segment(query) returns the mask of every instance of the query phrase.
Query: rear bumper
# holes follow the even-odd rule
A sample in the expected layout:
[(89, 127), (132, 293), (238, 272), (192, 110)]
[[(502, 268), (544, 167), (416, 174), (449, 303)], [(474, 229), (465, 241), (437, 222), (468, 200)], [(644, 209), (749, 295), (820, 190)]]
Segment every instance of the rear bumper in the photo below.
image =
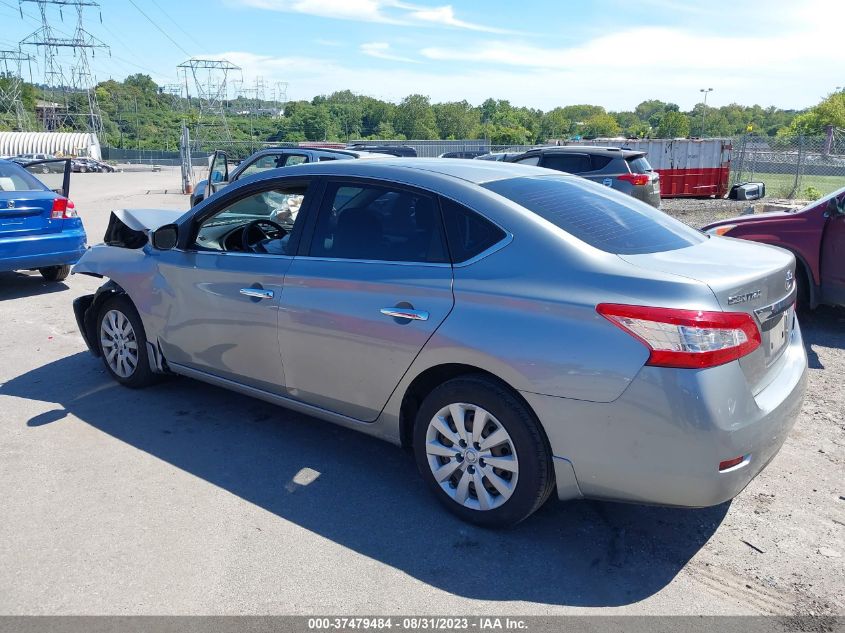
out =
[(650, 185), (633, 187), (631, 195), (636, 198), (656, 208), (660, 208), (661, 204), (661, 199), (660, 190), (654, 192), (652, 185)]
[[(523, 393), (545, 427), (552, 448), (558, 481), (569, 481), (574, 473), (578, 485), (559, 487), (559, 498), (585, 497), (684, 507), (702, 507), (720, 504), (736, 496), (768, 464), (782, 446), (799, 413), (807, 382), (807, 361), (799, 326), (795, 327), (777, 378), (754, 397), (737, 362), (706, 370), (677, 370), (645, 366), (621, 397), (610, 403), (594, 403)], [(751, 456), (741, 465), (725, 471), (718, 471), (718, 463), (742, 455)]]
[(80, 221), (77, 226), (65, 229), (57, 233), (31, 235), (22, 237), (0, 237), (0, 271), (6, 271), (30, 269), (73, 264), (82, 256), (86, 248), (86, 235)]

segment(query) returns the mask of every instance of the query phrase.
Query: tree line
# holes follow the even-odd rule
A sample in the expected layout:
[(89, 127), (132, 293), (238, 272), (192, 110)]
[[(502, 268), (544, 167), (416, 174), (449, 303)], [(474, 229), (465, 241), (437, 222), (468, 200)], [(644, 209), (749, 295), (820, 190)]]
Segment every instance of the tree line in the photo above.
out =
[[(717, 107), (696, 104), (690, 111), (682, 111), (677, 104), (654, 99), (642, 102), (630, 111), (609, 111), (600, 105), (584, 104), (562, 106), (545, 111), (491, 98), (476, 106), (464, 101), (433, 103), (426, 95), (414, 94), (394, 103), (345, 90), (285, 104), (283, 116), (271, 116), (271, 104), (241, 97), (226, 103), (227, 121), (233, 140), (263, 142), (344, 141), (355, 139), (484, 139), (495, 145), (535, 144), (560, 139), (626, 136), (630, 138), (665, 138), (740, 135), (750, 130), (766, 137), (824, 133), (826, 126), (845, 127), (845, 91), (834, 92), (818, 105), (803, 111), (733, 104)], [(166, 150), (176, 150), (183, 121), (192, 126), (199, 116), (196, 99), (166, 94), (148, 75), (132, 74), (122, 82), (111, 80), (97, 84), (95, 91), (101, 113), (104, 133), (103, 144), (113, 147)], [(70, 94), (64, 129), (84, 128), (88, 102), (85, 93)], [(24, 85), (25, 107), (32, 111), (43, 87)], [(14, 122), (7, 117), (0, 120), (0, 129), (14, 129)], [(0, 82), (9, 82), (8, 78), (0, 76)]]

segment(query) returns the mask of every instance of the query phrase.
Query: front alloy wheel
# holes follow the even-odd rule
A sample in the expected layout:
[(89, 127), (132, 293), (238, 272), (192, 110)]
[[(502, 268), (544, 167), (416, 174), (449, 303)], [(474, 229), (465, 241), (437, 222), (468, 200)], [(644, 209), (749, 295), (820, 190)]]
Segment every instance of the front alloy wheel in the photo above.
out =
[(100, 353), (106, 369), (115, 380), (129, 388), (141, 388), (154, 383), (158, 377), (151, 369), (148, 355), (146, 338), (142, 322), (132, 302), (126, 295), (117, 294), (104, 301), (98, 312), (97, 325), (97, 333)]
[(468, 508), (485, 511), (501, 506), (510, 499), (517, 484), (519, 472), (519, 464), (513, 441), (505, 428), (485, 409), (476, 405), (464, 403), (454, 403), (442, 408), (430, 421), (427, 429), (425, 449), (432, 474), (442, 489), (457, 503)]
[(129, 379), (138, 367), (139, 351), (137, 337), (130, 321), (123, 313), (115, 309), (106, 312), (100, 324), (100, 343), (104, 358), (109, 368), (120, 378)]

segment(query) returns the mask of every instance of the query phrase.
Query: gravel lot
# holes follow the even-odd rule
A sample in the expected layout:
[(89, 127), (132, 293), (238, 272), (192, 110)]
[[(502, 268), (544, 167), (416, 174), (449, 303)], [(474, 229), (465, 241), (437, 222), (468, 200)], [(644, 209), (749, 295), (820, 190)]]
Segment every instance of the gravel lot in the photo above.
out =
[[(734, 502), (698, 511), (593, 502), (551, 503), (514, 530), (493, 533), (462, 524), (444, 513), (427, 493), (409, 454), (377, 440), (187, 379), (175, 379), (143, 392), (128, 391), (110, 382), (98, 360), (87, 354), (71, 313), (72, 298), (95, 290), (99, 280), (75, 275), (64, 284), (46, 285), (37, 274), (1, 273), (0, 278), (0, 482), (0, 614), (609, 614), (845, 614), (845, 425), (845, 310), (824, 308), (802, 319), (810, 363), (810, 387), (801, 416), (781, 453)], [(166, 169), (159, 173), (74, 174), (73, 196), (93, 242), (101, 239), (111, 207), (187, 207), (187, 198), (178, 194), (178, 171)], [(672, 202), (665, 210), (700, 226), (706, 211), (691, 202)]]

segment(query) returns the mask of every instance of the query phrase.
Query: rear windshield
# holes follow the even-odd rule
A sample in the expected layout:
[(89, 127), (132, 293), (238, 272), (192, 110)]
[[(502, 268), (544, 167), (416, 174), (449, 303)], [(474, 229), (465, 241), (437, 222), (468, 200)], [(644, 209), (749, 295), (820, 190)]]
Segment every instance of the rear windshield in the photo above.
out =
[(0, 192), (45, 191), (46, 189), (45, 185), (20, 166), (10, 163), (6, 163), (0, 162)]
[(630, 197), (582, 178), (561, 175), (513, 178), (486, 183), (482, 186), (526, 208), (589, 245), (609, 253), (630, 255), (675, 250), (699, 243), (706, 239), (702, 234), (656, 209)]
[(652, 171), (654, 170), (644, 155), (626, 159), (632, 173), (644, 173)]

